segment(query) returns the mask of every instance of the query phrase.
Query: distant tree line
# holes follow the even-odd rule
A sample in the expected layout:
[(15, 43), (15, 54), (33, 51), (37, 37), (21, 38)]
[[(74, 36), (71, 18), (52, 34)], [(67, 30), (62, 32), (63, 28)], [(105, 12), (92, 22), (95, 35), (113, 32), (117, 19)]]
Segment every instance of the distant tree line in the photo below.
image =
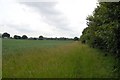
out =
[(2, 34), (0, 32), (0, 38), (2, 38)]
[[(113, 53), (120, 62), (120, 2), (112, 2), (104, 3), (106, 2), (101, 2), (94, 11), (93, 14), (94, 15), (89, 15), (87, 18), (87, 23), (88, 27), (83, 30), (82, 35), (80, 38), (81, 42), (87, 44), (88, 44), (92, 47), (101, 49), (102, 50), (106, 51), (110, 53)], [(119, 73), (120, 74), (120, 64), (118, 65)], [(120, 77), (120, 76), (119, 74), (118, 76)]]
[(3, 35), (2, 33), (2, 38), (10, 38), (10, 34), (6, 33), (4, 33)]
[(6, 38), (15, 39), (21, 39), (34, 40), (73, 40), (78, 41), (80, 39), (77, 37), (71, 38), (59, 37), (61, 38), (54, 37), (56, 38), (51, 38), (43, 37), (42, 35), (37, 38), (33, 37), (28, 38), (26, 35), (21, 36), (17, 35), (14, 35), (14, 37), (10, 37), (10, 34), (6, 32), (2, 34), (2, 38)]

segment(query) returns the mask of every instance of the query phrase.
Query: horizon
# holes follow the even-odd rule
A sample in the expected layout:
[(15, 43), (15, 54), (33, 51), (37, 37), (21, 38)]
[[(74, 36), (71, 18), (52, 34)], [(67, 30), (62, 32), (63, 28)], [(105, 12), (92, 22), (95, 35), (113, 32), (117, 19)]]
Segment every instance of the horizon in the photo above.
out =
[[(73, 39), (74, 37), (64, 37), (65, 36), (57, 37), (57, 36), (56, 37), (51, 37), (51, 36), (44, 36), (44, 35), (40, 35), (36, 37), (34, 36), (27, 36), (26, 34), (20, 35), (19, 34), (18, 35), (15, 34), (15, 35), (12, 36), (10, 35), (10, 37), (14, 38), (14, 37), (16, 35), (16, 36), (19, 36), (22, 37), (23, 35), (26, 35), (28, 38), (39, 38), (39, 36), (43, 36), (44, 38), (69, 38), (69, 39)], [(2, 34), (7, 33), (10, 34), (10, 33), (7, 32), (4, 32), (4, 33), (0, 33), (1, 38), (2, 37)], [(79, 36), (78, 38), (80, 38)], [(76, 36), (75, 36), (76, 37)]]
[(92, 15), (92, 14), (94, 10), (97, 6), (97, 0), (91, 0), (93, 1), (86, 0), (82, 1), (78, 0), (73, 1), (71, 0), (55, 0), (51, 1), (47, 0), (43, 1), (38, 0), (36, 1), (26, 1), (14, 0), (8, 1), (10, 0), (3, 1), (5, 0), (1, 0), (0, 3), (0, 24), (1, 30), (0, 28), (0, 33), (5, 33), (3, 32), (11, 33), (9, 34), (13, 37), (15, 35), (26, 35), (29, 37), (37, 37), (41, 35), (45, 36), (46, 37), (71, 37), (69, 38), (79, 37), (82, 35), (82, 31), (87, 27), (86, 23), (86, 19), (88, 15)]

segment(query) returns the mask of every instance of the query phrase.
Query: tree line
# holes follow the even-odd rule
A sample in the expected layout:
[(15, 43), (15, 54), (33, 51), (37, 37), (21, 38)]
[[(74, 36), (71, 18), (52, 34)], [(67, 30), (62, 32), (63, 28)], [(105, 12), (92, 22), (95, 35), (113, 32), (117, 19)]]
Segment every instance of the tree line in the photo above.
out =
[(43, 37), (42, 35), (37, 38), (35, 37), (31, 37), (29, 38), (25, 35), (21, 36), (17, 35), (14, 35), (14, 37), (10, 37), (10, 34), (6, 32), (2, 34), (2, 38), (16, 39), (22, 39), (35, 40), (73, 40), (78, 41), (80, 39), (77, 37), (71, 38), (59, 37), (61, 38), (54, 37), (56, 38), (51, 38)]
[[(93, 14), (88, 16), (86, 20), (87, 20), (87, 23), (88, 27), (83, 30), (82, 35), (80, 38), (81, 42), (89, 45), (94, 48), (98, 48), (104, 51), (106, 51), (110, 53), (113, 53), (116, 57), (120, 61), (120, 2), (100, 2), (96, 9), (94, 10)], [(120, 63), (118, 64), (119, 74), (120, 72)], [(120, 75), (118, 75), (119, 76), (120, 78)]]

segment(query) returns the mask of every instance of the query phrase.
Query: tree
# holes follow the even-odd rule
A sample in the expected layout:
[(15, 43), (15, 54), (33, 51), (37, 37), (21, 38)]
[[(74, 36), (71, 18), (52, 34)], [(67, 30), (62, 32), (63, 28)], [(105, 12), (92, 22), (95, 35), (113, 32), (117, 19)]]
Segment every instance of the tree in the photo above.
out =
[[(92, 47), (98, 48), (102, 50), (106, 51), (110, 53), (113, 53), (119, 60), (120, 62), (120, 6), (120, 2), (112, 2), (106, 3), (102, 2), (98, 4), (100, 5), (94, 10), (93, 15), (88, 16), (87, 19), (87, 23), (88, 27), (87, 28), (83, 30), (82, 36), (80, 38), (81, 42), (88, 44)], [(119, 69), (117, 69), (120, 75), (120, 65), (118, 62)]]
[(74, 41), (78, 41), (80, 39), (78, 37), (74, 37)]
[(39, 40), (43, 40), (45, 38), (43, 36), (39, 36)]
[(2, 38), (10, 38), (10, 34), (6, 33), (3, 33), (2, 36)]
[(21, 39), (21, 36), (15, 35), (14, 34), (14, 39)]
[(0, 38), (2, 38), (2, 34), (0, 32)]
[(89, 15), (87, 18), (87, 23), (88, 27), (85, 29), (84, 30), (80, 39), (82, 43), (83, 42), (84, 44), (84, 42), (88, 44), (92, 47), (100, 48), (100, 49), (110, 52), (115, 53), (115, 55), (119, 55), (118, 54), (120, 55), (120, 45), (119, 47), (120, 41), (120, 23), (119, 25), (120, 17), (120, 7), (119, 3), (99, 3), (99, 7), (98, 5), (97, 8), (94, 10), (93, 15)]
[(22, 39), (28, 39), (28, 38), (25, 34), (24, 36), (23, 34)]

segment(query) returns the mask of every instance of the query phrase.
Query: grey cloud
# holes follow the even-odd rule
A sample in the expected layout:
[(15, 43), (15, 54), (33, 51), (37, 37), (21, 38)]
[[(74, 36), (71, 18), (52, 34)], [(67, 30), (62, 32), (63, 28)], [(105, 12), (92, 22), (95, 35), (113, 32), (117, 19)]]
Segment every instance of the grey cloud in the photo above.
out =
[(54, 6), (58, 3), (54, 2), (23, 2), (21, 3), (35, 8), (36, 8), (41, 12), (44, 14), (51, 15), (56, 15), (60, 13), (61, 12), (56, 11), (54, 8)]
[(66, 17), (65, 19), (65, 15), (64, 17), (61, 12), (60, 12), (54, 8), (57, 3), (55, 2), (25, 2), (21, 3), (37, 9), (40, 14), (42, 14), (43, 19), (47, 24), (55, 26), (57, 29), (67, 31), (71, 31), (71, 28), (70, 30)]

